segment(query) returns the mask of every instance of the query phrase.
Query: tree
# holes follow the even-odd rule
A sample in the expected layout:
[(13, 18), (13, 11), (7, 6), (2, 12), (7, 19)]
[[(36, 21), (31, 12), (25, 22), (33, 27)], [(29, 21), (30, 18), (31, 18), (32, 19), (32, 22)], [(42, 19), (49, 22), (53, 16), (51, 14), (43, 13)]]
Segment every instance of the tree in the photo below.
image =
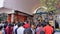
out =
[(57, 5), (59, 4), (60, 0), (40, 0), (40, 2), (42, 6), (46, 6), (47, 7), (47, 11), (52, 11), (57, 9), (56, 6)]

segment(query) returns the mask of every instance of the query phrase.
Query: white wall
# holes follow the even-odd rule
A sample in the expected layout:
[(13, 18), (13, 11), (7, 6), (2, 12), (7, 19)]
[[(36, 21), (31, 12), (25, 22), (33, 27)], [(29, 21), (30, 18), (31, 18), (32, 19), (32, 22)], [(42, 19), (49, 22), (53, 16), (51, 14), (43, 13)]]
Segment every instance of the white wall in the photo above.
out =
[(4, 1), (5, 0), (0, 0), (0, 8), (3, 7)]
[(8, 14), (13, 13), (15, 12), (11, 9), (4, 8), (0, 8), (0, 13), (7, 13)]
[(4, 7), (7, 8), (18, 10), (29, 14), (32, 14), (32, 10), (34, 6), (38, 5), (40, 2), (39, 0), (5, 0), (4, 3)]

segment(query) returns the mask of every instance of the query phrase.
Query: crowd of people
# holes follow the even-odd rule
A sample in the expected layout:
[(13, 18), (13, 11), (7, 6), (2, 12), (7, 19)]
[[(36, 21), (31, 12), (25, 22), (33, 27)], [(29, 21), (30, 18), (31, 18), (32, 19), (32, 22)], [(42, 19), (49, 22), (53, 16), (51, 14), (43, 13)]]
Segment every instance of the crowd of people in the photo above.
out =
[(18, 22), (14, 24), (12, 23), (6, 23), (6, 22), (1, 25), (0, 23), (0, 34), (54, 34), (54, 29), (49, 23), (44, 21), (43, 23), (38, 23), (37, 25), (34, 23), (30, 24), (27, 20), (26, 22)]

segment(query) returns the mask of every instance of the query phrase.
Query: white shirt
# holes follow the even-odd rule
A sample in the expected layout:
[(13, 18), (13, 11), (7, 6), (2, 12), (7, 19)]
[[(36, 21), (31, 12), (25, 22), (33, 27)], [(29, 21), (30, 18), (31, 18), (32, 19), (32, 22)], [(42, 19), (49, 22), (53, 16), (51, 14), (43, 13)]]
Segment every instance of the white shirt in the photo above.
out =
[(25, 30), (23, 27), (23, 26), (19, 27), (17, 30), (17, 34), (24, 34), (24, 30)]
[(32, 33), (33, 34), (35, 34), (35, 29), (34, 31), (31, 27)]
[(18, 25), (14, 26), (13, 30), (15, 34), (15, 29), (19, 27), (17, 26)]

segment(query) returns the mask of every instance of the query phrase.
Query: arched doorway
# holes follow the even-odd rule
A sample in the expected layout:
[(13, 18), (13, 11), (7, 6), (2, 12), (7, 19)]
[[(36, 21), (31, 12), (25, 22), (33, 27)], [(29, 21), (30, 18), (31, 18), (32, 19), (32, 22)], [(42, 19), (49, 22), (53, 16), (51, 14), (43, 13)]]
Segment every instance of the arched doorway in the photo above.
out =
[(39, 7), (34, 11), (34, 18), (33, 19), (35, 23), (40, 22), (41, 22), (46, 18), (47, 12), (47, 8), (43, 6)]
[(34, 19), (34, 21), (35, 23), (40, 22), (42, 23), (43, 21), (47, 20), (48, 22), (51, 26), (55, 26), (55, 23), (53, 17), (54, 19), (54, 15), (52, 14), (49, 13), (51, 12), (48, 12), (46, 7), (44, 6), (42, 6), (38, 8), (35, 10)]

